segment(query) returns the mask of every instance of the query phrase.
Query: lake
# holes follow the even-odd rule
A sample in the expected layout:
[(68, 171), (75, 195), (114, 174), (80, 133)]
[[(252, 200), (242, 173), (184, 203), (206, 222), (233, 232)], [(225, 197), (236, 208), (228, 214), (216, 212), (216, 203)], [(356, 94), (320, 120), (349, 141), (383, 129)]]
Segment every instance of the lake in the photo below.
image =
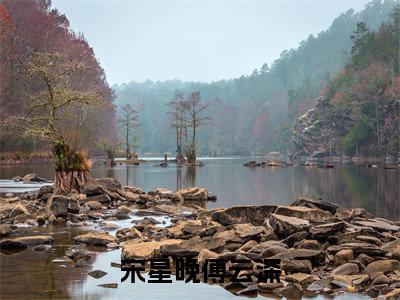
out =
[[(254, 168), (244, 167), (243, 163), (258, 158), (250, 157), (242, 158), (201, 158), (206, 165), (195, 169), (191, 168), (181, 167), (171, 164), (166, 168), (154, 166), (155, 162), (148, 162), (142, 163), (138, 166), (128, 165), (118, 165), (114, 167), (109, 167), (102, 165), (94, 165), (92, 172), (93, 177), (117, 177), (126, 185), (133, 185), (141, 187), (146, 191), (152, 190), (158, 187), (165, 187), (172, 190), (193, 186), (205, 187), (218, 197), (218, 202), (209, 204), (209, 208), (218, 207), (225, 207), (243, 204), (290, 204), (299, 197), (318, 198), (336, 203), (345, 207), (362, 207), (378, 216), (391, 219), (400, 219), (400, 173), (399, 169), (386, 170), (382, 168), (370, 168), (345, 164), (336, 164), (334, 169), (323, 169), (315, 167), (289, 167), (281, 168), (259, 167)], [(0, 179), (9, 179), (17, 175), (24, 175), (28, 173), (36, 173), (40, 176), (51, 179), (54, 174), (51, 164), (41, 163), (30, 164), (7, 166), (0, 166)], [(6, 191), (0, 187), (0, 192)]]

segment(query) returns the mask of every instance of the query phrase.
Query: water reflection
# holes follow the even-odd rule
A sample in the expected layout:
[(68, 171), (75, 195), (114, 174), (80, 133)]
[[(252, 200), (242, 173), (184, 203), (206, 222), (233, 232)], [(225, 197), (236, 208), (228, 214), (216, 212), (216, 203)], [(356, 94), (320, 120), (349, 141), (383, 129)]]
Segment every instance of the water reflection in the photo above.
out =
[[(258, 168), (245, 168), (243, 163), (253, 158), (242, 158), (240, 159), (219, 159), (205, 160), (205, 167), (189, 168), (172, 164), (165, 168), (161, 167), (155, 167), (153, 162), (142, 163), (138, 166), (130, 165), (119, 165), (112, 167), (101, 165), (94, 165), (92, 172), (92, 177), (117, 177), (126, 185), (133, 185), (141, 187), (146, 191), (153, 190), (157, 187), (165, 187), (172, 190), (195, 186), (202, 186), (207, 188), (218, 197), (217, 203), (209, 203), (209, 208), (222, 207), (244, 204), (289, 204), (301, 196), (319, 198), (337, 203), (346, 207), (362, 207), (379, 216), (398, 220), (400, 216), (400, 170), (387, 170), (380, 168), (373, 168), (359, 167), (348, 164), (337, 164), (334, 169), (322, 169), (314, 167)], [(0, 166), (0, 179), (33, 172), (43, 177), (53, 178), (53, 171), (51, 165), (39, 164), (31, 164), (8, 167)]]

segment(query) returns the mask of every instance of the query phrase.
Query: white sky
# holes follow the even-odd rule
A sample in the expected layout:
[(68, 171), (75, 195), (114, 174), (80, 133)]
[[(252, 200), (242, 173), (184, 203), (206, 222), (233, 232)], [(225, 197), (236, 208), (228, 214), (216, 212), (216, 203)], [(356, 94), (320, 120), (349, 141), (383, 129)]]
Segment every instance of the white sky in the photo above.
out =
[(327, 28), (339, 14), (351, 8), (356, 11), (361, 10), (368, 1), (265, 1), (261, 0), (237, 1), (195, 1), (183, 0), (179, 1), (89, 0), (53, 0), (53, 5), (70, 20), (72, 29), (83, 32), (105, 71), (110, 84), (134, 81), (176, 79), (207, 82), (238, 77), (244, 74), (248, 74), (266, 62), (270, 64), (283, 50), (297, 47), (300, 41)]

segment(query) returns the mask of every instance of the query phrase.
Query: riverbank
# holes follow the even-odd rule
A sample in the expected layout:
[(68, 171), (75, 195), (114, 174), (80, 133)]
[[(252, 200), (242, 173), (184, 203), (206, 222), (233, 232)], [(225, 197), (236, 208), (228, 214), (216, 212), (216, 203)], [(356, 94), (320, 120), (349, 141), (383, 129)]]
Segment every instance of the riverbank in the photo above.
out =
[(15, 152), (11, 153), (0, 153), (0, 165), (14, 165), (21, 164), (36, 163), (36, 162), (40, 163), (42, 162), (51, 163), (53, 162), (53, 158), (51, 154), (52, 153), (42, 152), (35, 152), (31, 153), (27, 152)]
[[(387, 220), (373, 216), (364, 209), (358, 208), (345, 209), (335, 204), (315, 200), (299, 199), (289, 206), (271, 205), (251, 205), (207, 210), (207, 202), (217, 200), (209, 196), (208, 191), (202, 188), (191, 188), (174, 192), (161, 188), (146, 193), (138, 187), (123, 186), (117, 179), (96, 179), (83, 189), (82, 194), (74, 194), (67, 197), (53, 195), (51, 186), (41, 187), (39, 191), (26, 193), (18, 197), (1, 199), (0, 219), (1, 251), (33, 249), (39, 253), (49, 251), (57, 242), (50, 232), (42, 229), (50, 226), (63, 226), (72, 232), (91, 223), (96, 225), (89, 230), (75, 233), (69, 246), (62, 256), (75, 267), (90, 265), (94, 256), (89, 247), (98, 246), (107, 249), (120, 249), (121, 259), (136, 259), (196, 257), (201, 264), (207, 259), (218, 259), (231, 266), (233, 259), (242, 259), (248, 261), (247, 269), (240, 272), (240, 277), (246, 278), (250, 276), (250, 281), (232, 284), (226, 280), (219, 285), (235, 294), (253, 296), (258, 293), (269, 293), (278, 296), (296, 296), (320, 293), (335, 295), (344, 292), (364, 294), (375, 297), (379, 295), (398, 296), (400, 281), (400, 222)], [(257, 282), (265, 258), (278, 259), (281, 272), (280, 283)], [(34, 233), (24, 234), (26, 227), (40, 228), (40, 236)], [(232, 278), (234, 271), (227, 269), (226, 279)], [(119, 228), (114, 224), (118, 221), (127, 227)]]

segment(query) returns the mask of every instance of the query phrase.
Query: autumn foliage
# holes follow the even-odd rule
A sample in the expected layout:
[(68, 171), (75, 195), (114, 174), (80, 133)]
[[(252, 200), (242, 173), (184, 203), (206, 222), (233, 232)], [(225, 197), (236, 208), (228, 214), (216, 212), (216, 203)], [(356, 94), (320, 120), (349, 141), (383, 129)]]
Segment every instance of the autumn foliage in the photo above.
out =
[[(0, 90), (0, 119), (4, 121), (0, 123), (0, 151), (26, 151), (41, 150), (45, 145), (37, 136), (33, 137), (27, 132), (22, 123), (23, 115), (30, 95), (37, 93), (43, 88), (43, 81), (39, 76), (33, 77), (29, 73), (29, 65), (38, 53), (46, 53), (50, 55), (60, 55), (65, 58), (71, 63), (77, 63), (85, 66), (83, 71), (78, 74), (71, 74), (69, 78), (69, 87), (81, 91), (89, 89), (107, 101), (111, 104), (114, 98), (113, 92), (106, 81), (105, 74), (96, 58), (93, 50), (88, 44), (83, 35), (77, 34), (70, 29), (68, 19), (51, 6), (51, 0), (0, 0), (0, 75), (1, 81)], [(75, 120), (68, 119), (62, 124), (69, 133), (69, 140), (73, 141), (74, 147), (86, 146), (89, 150), (96, 151), (99, 139), (115, 134), (115, 114), (113, 105), (105, 107), (97, 107), (87, 106), (83, 111), (81, 106), (76, 112), (78, 119), (85, 113), (85, 119), (77, 131)]]

